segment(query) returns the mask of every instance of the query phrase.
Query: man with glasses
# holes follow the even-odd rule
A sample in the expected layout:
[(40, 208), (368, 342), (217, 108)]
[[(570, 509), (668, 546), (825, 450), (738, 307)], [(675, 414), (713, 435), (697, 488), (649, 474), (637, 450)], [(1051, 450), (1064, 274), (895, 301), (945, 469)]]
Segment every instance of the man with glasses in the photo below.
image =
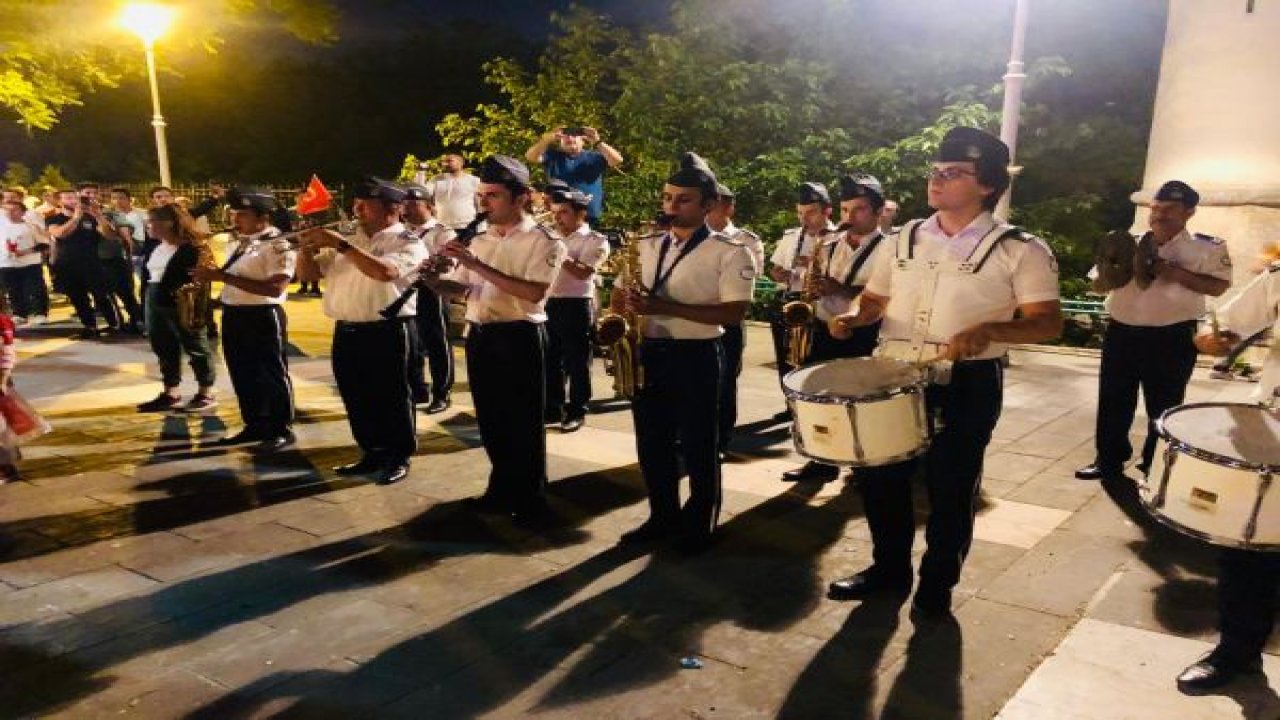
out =
[(872, 567), (830, 585), (830, 596), (837, 599), (863, 598), (877, 593), (904, 594), (911, 590), (914, 519), (910, 480), (922, 462), (930, 507), (926, 530), (926, 547), (912, 610), (923, 618), (950, 618), (951, 594), (970, 546), (984, 454), (1002, 407), (1002, 358), (1010, 343), (1040, 342), (1057, 336), (1061, 329), (1057, 266), (1050, 249), (1042, 241), (995, 219), (991, 212), (1009, 184), (1009, 148), (997, 138), (974, 128), (955, 128), (945, 136), (928, 179), (928, 202), (936, 212), (928, 219), (908, 222), (893, 240), (891, 251), (880, 254), (856, 311), (835, 317), (828, 326), (836, 339), (851, 337), (855, 330), (882, 320), (880, 353), (905, 360), (922, 363), (939, 358), (951, 363), (949, 377), (936, 373), (926, 392), (927, 408), (941, 423), (925, 455), (904, 462), (857, 470), (859, 486), (874, 545)]

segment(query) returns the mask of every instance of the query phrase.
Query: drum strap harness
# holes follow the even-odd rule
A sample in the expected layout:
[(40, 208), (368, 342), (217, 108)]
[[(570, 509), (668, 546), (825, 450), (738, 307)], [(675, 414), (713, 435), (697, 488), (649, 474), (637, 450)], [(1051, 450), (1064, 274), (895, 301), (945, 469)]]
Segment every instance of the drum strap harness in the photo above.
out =
[[(871, 257), (879, 243), (884, 239), (884, 235), (878, 231), (857, 250), (858, 254), (855, 258), (842, 284), (848, 287), (852, 287), (852, 283), (859, 271)], [(833, 267), (834, 255), (839, 246), (840, 241), (833, 243), (829, 252), (826, 267), (828, 271)]]

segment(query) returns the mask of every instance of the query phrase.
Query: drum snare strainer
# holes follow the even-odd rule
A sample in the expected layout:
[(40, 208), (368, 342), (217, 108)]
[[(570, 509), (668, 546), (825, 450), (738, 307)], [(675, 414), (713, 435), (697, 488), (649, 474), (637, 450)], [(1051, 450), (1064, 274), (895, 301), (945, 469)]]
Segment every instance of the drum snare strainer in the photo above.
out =
[(1155, 424), (1160, 439), (1150, 472), (1139, 488), (1142, 501), (1156, 519), (1182, 532), (1218, 545), (1271, 552), (1280, 551), (1280, 491), (1272, 487), (1280, 470), (1280, 416), (1263, 406), (1234, 403), (1199, 403), (1179, 406), (1166, 411)]

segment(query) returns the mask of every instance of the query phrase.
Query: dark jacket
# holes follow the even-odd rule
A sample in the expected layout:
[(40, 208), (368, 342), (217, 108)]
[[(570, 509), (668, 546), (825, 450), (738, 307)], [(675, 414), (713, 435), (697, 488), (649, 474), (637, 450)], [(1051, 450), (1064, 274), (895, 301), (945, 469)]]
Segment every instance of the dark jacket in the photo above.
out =
[[(162, 307), (176, 307), (176, 291), (179, 287), (192, 281), (191, 271), (197, 264), (199, 257), (196, 247), (188, 243), (178, 247), (159, 282), (159, 289), (155, 304)], [(144, 256), (141, 277), (144, 287), (149, 287), (151, 280), (147, 263), (158, 244), (149, 249)]]

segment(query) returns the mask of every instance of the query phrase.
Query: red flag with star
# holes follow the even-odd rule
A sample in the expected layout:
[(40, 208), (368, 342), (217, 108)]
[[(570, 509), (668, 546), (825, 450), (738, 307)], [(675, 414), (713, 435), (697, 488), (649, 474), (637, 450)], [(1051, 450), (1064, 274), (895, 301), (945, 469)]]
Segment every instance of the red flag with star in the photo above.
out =
[(332, 195), (320, 180), (317, 175), (313, 174), (298, 203), (296, 210), (298, 214), (304, 216), (328, 209), (332, 202)]

